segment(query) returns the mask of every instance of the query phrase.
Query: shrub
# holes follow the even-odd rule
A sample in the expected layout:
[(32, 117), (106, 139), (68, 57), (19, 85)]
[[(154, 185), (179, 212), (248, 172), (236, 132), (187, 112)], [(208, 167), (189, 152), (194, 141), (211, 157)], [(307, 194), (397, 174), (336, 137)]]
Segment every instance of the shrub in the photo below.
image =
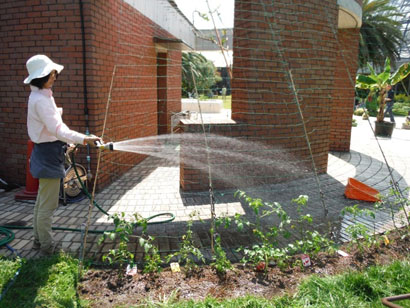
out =
[(354, 115), (358, 116), (362, 116), (364, 112), (364, 108), (358, 108), (354, 111)]
[(410, 111), (410, 104), (400, 103), (396, 102), (393, 107), (393, 114), (396, 115), (403, 116), (407, 116), (409, 111)]
[(358, 124), (357, 123), (356, 119), (352, 119), (352, 127), (357, 127)]
[(395, 96), (395, 103), (393, 109), (393, 111), (394, 115), (405, 116), (407, 116), (409, 111), (410, 111), (410, 96), (406, 96), (405, 94), (399, 94)]
[(406, 95), (402, 93), (403, 94), (399, 94), (395, 95), (395, 100), (396, 102), (405, 103), (406, 105), (410, 105), (410, 96), (406, 96)]

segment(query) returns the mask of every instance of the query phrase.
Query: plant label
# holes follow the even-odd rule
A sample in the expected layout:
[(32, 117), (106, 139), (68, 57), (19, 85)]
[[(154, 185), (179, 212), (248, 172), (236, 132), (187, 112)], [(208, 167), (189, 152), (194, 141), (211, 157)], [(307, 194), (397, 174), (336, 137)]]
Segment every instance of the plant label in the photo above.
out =
[(173, 263), (170, 263), (171, 270), (173, 273), (178, 272), (180, 272), (180, 268), (179, 263), (175, 262), (171, 262)]
[(301, 257), (303, 266), (306, 267), (310, 266), (311, 265), (311, 261), (309, 255), (305, 254), (304, 253)]
[(385, 234), (383, 237), (385, 246), (388, 246), (390, 242), (387, 236)]
[(133, 276), (135, 276), (138, 272), (137, 265), (134, 265), (130, 266), (130, 264), (128, 264), (126, 270), (126, 275)]
[(345, 252), (341, 250), (338, 250), (337, 253), (343, 257), (347, 257), (350, 255)]

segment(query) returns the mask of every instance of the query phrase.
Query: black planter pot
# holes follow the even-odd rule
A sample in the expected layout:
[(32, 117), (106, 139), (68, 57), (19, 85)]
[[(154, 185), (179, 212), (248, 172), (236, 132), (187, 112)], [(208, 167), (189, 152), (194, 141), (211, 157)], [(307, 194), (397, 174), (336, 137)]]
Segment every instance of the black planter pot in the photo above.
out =
[(393, 130), (395, 126), (395, 123), (393, 122), (385, 122), (387, 121), (380, 122), (376, 121), (375, 124), (375, 135), (378, 136), (389, 137), (389, 139), (392, 135)]

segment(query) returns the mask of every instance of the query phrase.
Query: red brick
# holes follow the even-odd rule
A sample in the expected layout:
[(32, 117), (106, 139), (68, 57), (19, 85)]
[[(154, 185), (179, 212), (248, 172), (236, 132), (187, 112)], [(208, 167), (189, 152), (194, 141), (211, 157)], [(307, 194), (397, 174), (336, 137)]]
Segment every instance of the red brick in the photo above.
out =
[[(347, 108), (346, 101), (353, 101), (350, 84), (346, 80), (346, 75), (335, 68), (340, 65), (336, 56), (341, 38), (336, 38), (333, 33), (333, 29), (337, 28), (337, 5), (332, 1), (324, 1), (314, 0), (304, 1), (299, 5), (283, 0), (274, 2), (263, 0), (264, 4), (237, 0), (235, 4), (234, 53), (234, 79), (232, 83), (232, 116), (237, 122), (239, 126), (233, 126), (230, 135), (255, 135), (255, 140), (271, 144), (281, 144), (295, 153), (300, 161), (311, 161), (302, 124), (289, 77), (289, 69), (292, 68), (292, 74), (302, 111), (317, 169), (321, 173), (326, 171), (328, 152), (334, 139), (333, 129), (338, 129), (337, 135), (343, 147), (349, 146), (350, 131), (346, 126), (351, 124), (351, 116), (352, 108)], [(193, 189), (193, 185), (187, 182), (185, 177), (193, 178), (192, 169), (188, 174), (186, 167), (181, 166), (181, 188), (186, 189)], [(352, 36), (351, 58), (357, 58), (357, 37)], [(201, 131), (199, 126), (185, 124), (183, 128), (185, 132)], [(332, 102), (331, 96), (337, 97), (340, 90), (336, 88), (342, 88), (344, 92), (340, 96), (339, 102)], [(208, 128), (212, 132), (224, 133), (216, 124)], [(207, 189), (207, 180), (199, 183), (202, 189)], [(266, 18), (261, 12), (270, 13)], [(274, 25), (274, 31), (267, 22)], [(294, 12), (306, 12), (301, 15)], [(182, 144), (181, 153), (185, 150)], [(247, 126), (240, 126), (245, 122)], [(279, 52), (278, 47), (284, 51)], [(201, 172), (197, 170), (198, 176)]]
[[(71, 128), (84, 132), (85, 121), (83, 111), (82, 46), (79, 7), (78, 3), (70, 0), (48, 1), (46, 6), (39, 1), (24, 1), (15, 0), (12, 6), (1, 4), (2, 9), (7, 9), (7, 17), (16, 14), (13, 19), (6, 18), (6, 14), (1, 15), (0, 24), (6, 45), (0, 57), (0, 77), (12, 82), (5, 87), (1, 87), (2, 96), (15, 99), (0, 102), (1, 113), (0, 123), (6, 123), (10, 130), (0, 129), (0, 138), (8, 144), (7, 148), (0, 148), (0, 159), (6, 163), (0, 165), (0, 175), (7, 174), (7, 179), (13, 182), (24, 184), (26, 163), (25, 156), (27, 135), (25, 122), (26, 114), (26, 103), (29, 92), (28, 87), (21, 83), (26, 76), (25, 63), (29, 57), (37, 53), (44, 53), (65, 67), (54, 88), (54, 94), (57, 105), (64, 107), (64, 119)], [(115, 76), (120, 77), (127, 74), (139, 76), (138, 90), (113, 91), (114, 99), (128, 100), (128, 104), (114, 104), (110, 105), (121, 117), (108, 117), (106, 134), (113, 140), (120, 140), (155, 135), (157, 134), (156, 119), (156, 56), (152, 36), (171, 36), (148, 19), (123, 2), (111, 1), (84, 3), (87, 46), (87, 71), (90, 129), (92, 133), (100, 135), (102, 131), (113, 65), (140, 62), (140, 66), (135, 66)], [(180, 70), (181, 52), (171, 50), (168, 54), (170, 65), (166, 82), (168, 101), (165, 122), (168, 128), (171, 113), (180, 111), (180, 76)], [(102, 176), (99, 181), (100, 188), (112, 181), (136, 163), (144, 159), (144, 155), (113, 153), (107, 156), (108, 160), (101, 168)], [(118, 23), (123, 33), (137, 33), (137, 35), (118, 36)], [(96, 168), (96, 151), (92, 151), (92, 168)], [(117, 52), (132, 54), (134, 57), (119, 57)], [(14, 161), (10, 164), (5, 155), (13, 156)], [(132, 114), (137, 110), (144, 110), (138, 114)], [(16, 107), (17, 97), (21, 106)], [(134, 84), (127, 84), (127, 88), (132, 88)], [(137, 49), (133, 46), (144, 46)], [(134, 121), (127, 124), (123, 121)], [(125, 41), (130, 45), (123, 45)], [(84, 162), (82, 157), (79, 162)]]

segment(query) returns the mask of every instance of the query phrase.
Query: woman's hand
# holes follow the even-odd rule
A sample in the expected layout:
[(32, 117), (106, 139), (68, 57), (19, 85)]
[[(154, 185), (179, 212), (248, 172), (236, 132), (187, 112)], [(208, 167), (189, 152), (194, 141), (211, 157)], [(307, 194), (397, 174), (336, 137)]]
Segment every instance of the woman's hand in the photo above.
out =
[(103, 142), (101, 138), (94, 135), (89, 135), (84, 138), (84, 144), (87, 144), (91, 146), (96, 146), (96, 142), (104, 143)]

